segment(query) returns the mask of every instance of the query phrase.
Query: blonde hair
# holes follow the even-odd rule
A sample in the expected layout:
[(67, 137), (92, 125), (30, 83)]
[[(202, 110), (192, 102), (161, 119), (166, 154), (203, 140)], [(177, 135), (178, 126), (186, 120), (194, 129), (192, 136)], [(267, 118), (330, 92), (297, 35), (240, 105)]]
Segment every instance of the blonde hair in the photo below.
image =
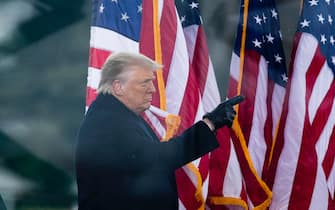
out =
[(154, 71), (162, 67), (162, 65), (142, 54), (131, 53), (123, 52), (117, 52), (119, 53), (114, 53), (107, 58), (102, 68), (101, 79), (96, 93), (111, 94), (110, 87), (114, 80), (119, 79), (120, 74), (132, 69), (128, 67), (137, 66), (147, 68), (150, 70)]

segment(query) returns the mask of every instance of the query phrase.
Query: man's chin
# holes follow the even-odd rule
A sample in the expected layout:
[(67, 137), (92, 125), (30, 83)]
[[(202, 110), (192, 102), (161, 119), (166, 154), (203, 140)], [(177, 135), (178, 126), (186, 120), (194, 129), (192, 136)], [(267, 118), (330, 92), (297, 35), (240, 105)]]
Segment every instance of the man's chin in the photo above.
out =
[(151, 103), (144, 105), (142, 111), (143, 112), (149, 109), (151, 105)]
[(150, 108), (151, 104), (152, 103), (148, 104), (145, 108), (145, 110), (148, 110)]

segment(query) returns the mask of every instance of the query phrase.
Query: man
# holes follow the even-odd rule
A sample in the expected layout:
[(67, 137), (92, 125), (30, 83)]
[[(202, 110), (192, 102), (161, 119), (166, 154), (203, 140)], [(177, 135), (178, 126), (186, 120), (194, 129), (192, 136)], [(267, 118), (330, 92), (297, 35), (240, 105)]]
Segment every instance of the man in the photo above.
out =
[(115, 53), (108, 58), (102, 69), (101, 80), (97, 91), (99, 94), (88, 110), (79, 131), (76, 158), (76, 166), (79, 210), (133, 209), (137, 210), (146, 209), (178, 209), (178, 203), (177, 192), (174, 171), (185, 164), (200, 157), (218, 147), (214, 130), (225, 125), (231, 126), (235, 113), (233, 105), (240, 102), (241, 98), (222, 103), (212, 112), (205, 115), (203, 120), (195, 124), (179, 136), (172, 139), (167, 142), (161, 142), (147, 123), (139, 115), (150, 106), (155, 88), (153, 82), (155, 78), (154, 71), (162, 66), (143, 55), (126, 53)]

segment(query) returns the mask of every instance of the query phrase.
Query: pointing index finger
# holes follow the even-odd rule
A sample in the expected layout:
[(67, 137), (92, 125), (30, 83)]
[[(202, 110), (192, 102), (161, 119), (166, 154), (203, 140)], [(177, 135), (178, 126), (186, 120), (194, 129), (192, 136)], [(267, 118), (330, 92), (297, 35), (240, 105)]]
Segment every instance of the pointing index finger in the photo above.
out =
[(234, 105), (238, 104), (244, 100), (244, 96), (240, 95), (236, 96), (235, 96), (231, 98), (224, 102), (227, 104)]

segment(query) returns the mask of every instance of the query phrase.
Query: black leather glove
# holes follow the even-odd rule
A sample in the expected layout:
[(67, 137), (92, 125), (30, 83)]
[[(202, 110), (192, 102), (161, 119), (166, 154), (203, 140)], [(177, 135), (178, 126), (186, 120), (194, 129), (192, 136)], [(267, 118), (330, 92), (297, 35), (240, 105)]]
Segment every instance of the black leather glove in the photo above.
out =
[(244, 97), (240, 95), (232, 98), (218, 105), (213, 111), (208, 113), (203, 116), (203, 119), (206, 118), (210, 120), (213, 124), (215, 128), (215, 130), (224, 126), (225, 125), (229, 127), (231, 127), (236, 113), (233, 107), (235, 105), (243, 101)]

